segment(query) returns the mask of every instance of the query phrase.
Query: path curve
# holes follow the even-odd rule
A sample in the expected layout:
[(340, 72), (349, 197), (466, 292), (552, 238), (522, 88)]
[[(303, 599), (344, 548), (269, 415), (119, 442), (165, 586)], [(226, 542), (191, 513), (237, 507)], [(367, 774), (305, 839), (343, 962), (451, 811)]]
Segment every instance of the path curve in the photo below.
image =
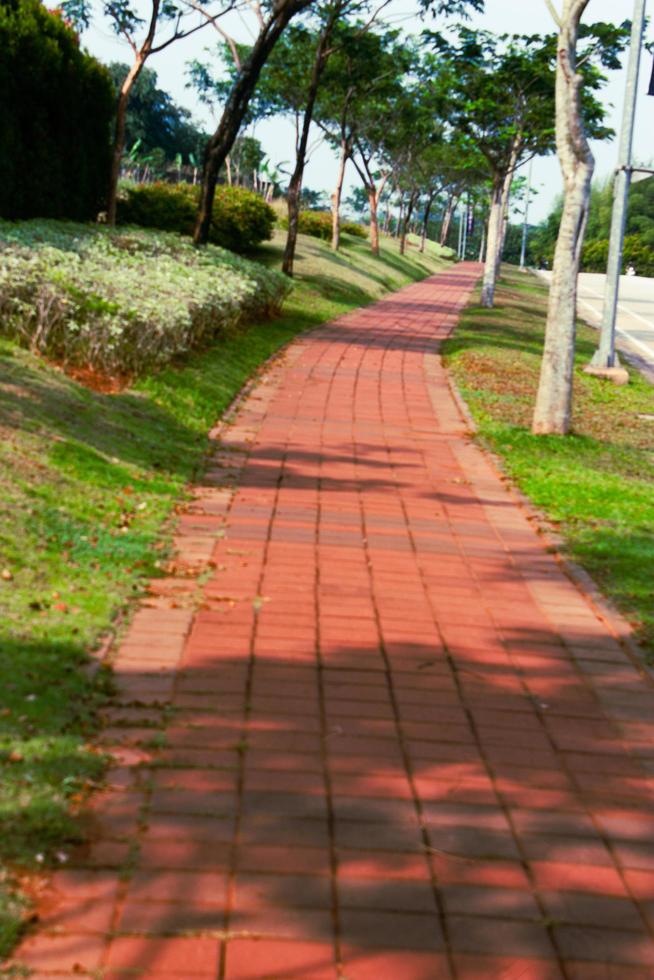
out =
[(102, 977), (346, 980), (650, 980), (654, 974), (654, 688), (547, 550), (519, 503), (469, 436), (436, 352), (436, 342), (450, 333), (479, 276), (479, 267), (465, 263), (334, 321), (295, 342), (216, 432), (217, 447), (207, 474), (178, 526), (179, 563), (137, 614), (115, 662), (121, 698), (108, 714), (105, 741), (115, 758), (107, 790), (94, 799), (93, 843), (53, 877), (38, 929), (17, 954), (44, 978), (101, 970)]

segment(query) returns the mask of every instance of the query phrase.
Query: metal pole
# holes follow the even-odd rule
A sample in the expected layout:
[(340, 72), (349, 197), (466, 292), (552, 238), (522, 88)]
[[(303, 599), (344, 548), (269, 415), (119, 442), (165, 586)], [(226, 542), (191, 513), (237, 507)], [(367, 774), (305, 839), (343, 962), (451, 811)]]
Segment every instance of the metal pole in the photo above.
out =
[(529, 210), (532, 181), (533, 163), (533, 156), (529, 166), (526, 194), (524, 217), (522, 236), (521, 254), (520, 263), (520, 269), (524, 271), (526, 266), (526, 253), (528, 229), (528, 214)]
[(457, 253), (457, 258), (461, 260), (462, 254), (463, 228), (463, 220), (461, 212), (461, 208), (460, 204), (458, 208), (459, 214), (458, 244)]
[(640, 59), (644, 33), (646, 0), (635, 0), (623, 115), (618, 162), (614, 185), (614, 196), (601, 333), (599, 346), (591, 361), (591, 367), (603, 369), (615, 367), (619, 364), (615, 350), (615, 327), (629, 190), (631, 178), (632, 148)]

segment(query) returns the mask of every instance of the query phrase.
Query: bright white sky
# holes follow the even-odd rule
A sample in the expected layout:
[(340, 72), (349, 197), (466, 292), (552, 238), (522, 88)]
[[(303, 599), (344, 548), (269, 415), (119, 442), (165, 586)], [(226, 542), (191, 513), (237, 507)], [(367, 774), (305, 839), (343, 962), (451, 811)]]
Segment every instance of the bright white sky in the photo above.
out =
[[(157, 72), (159, 86), (170, 93), (177, 102), (189, 108), (197, 118), (211, 124), (206, 110), (199, 106), (192, 90), (186, 88), (185, 64), (191, 59), (203, 57), (204, 48), (215, 43), (208, 29), (195, 36), (175, 44), (150, 60), (147, 65)], [(474, 16), (470, 23), (499, 33), (539, 33), (553, 31), (554, 25), (544, 0), (486, 0), (486, 14)], [(651, 57), (644, 51), (641, 69), (634, 149), (635, 156), (641, 163), (654, 160), (653, 134), (654, 98), (645, 96), (651, 67)], [(535, 161), (533, 179), (537, 194), (530, 213), (530, 221), (538, 221), (545, 217), (562, 186), (557, 160), (552, 157)], [(255, 135), (260, 139), (272, 163), (278, 165), (291, 160), (294, 135), (291, 125), (283, 120), (275, 119), (258, 124)], [(106, 24), (91, 29), (83, 35), (83, 42), (94, 55), (104, 61), (118, 60), (129, 61), (130, 53), (125, 44), (115, 38)], [(305, 186), (330, 192), (335, 170), (335, 158), (329, 147), (323, 144), (315, 149), (305, 173)], [(585, 20), (621, 22), (631, 16), (633, 8), (632, 0), (590, 0)], [(603, 96), (610, 109), (608, 121), (615, 130), (619, 129), (624, 92), (624, 71), (613, 73)], [(422, 23), (415, 15), (416, 4), (412, 0), (393, 0), (389, 17), (392, 23), (414, 33), (421, 31)], [(615, 141), (594, 145), (597, 177), (605, 177), (616, 165), (617, 146)], [(352, 167), (346, 181), (346, 188), (358, 182)], [(238, 34), (245, 40), (247, 36), (241, 29)], [(556, 7), (560, 7), (560, 0), (555, 0)]]

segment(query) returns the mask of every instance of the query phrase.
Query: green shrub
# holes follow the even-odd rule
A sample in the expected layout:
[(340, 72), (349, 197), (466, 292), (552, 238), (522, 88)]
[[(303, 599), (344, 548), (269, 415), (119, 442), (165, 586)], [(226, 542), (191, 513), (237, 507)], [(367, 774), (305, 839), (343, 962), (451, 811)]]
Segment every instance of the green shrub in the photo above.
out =
[(369, 229), (364, 225), (352, 222), (343, 222), (341, 225), (341, 232), (360, 238), (364, 239), (368, 238), (369, 233)]
[(276, 217), (272, 208), (257, 194), (244, 188), (221, 185), (216, 188), (210, 233), (210, 241), (215, 244), (239, 252), (247, 251), (261, 242), (272, 238)]
[[(331, 241), (332, 235), (332, 212), (320, 211), (300, 211), (298, 227), (299, 232), (327, 241)], [(342, 232), (362, 238), (368, 238), (368, 228), (352, 222), (343, 222), (340, 227)], [(283, 215), (279, 220), (279, 225), (283, 228), (288, 228), (288, 215)]]
[(56, 222), (35, 221), (16, 225), (0, 222), (0, 323), (2, 332), (36, 351), (69, 365), (89, 366), (106, 374), (140, 375), (196, 348), (207, 346), (214, 339), (251, 318), (268, 316), (278, 310), (288, 289), (288, 281), (281, 274), (211, 245), (199, 250), (181, 236), (133, 229), (112, 229)]
[[(201, 188), (188, 184), (170, 184), (158, 182), (124, 187), (118, 205), (118, 221), (122, 224), (134, 224), (145, 227), (191, 235), (195, 224)], [(263, 241), (271, 238), (275, 220), (275, 212), (258, 194), (241, 187), (219, 185), (216, 189), (209, 240), (213, 244), (238, 252), (246, 252)]]
[[(331, 214), (327, 212), (311, 211), (301, 211), (299, 216), (298, 229), (300, 233), (306, 234), (327, 241), (331, 240), (332, 232), (332, 223)], [(283, 215), (279, 220), (279, 225), (283, 228), (288, 228), (288, 215)]]
[(55, 14), (50, 12), (37, 0), (1, 0), (0, 5), (0, 90), (3, 96), (0, 116), (0, 216), (6, 218), (53, 217), (79, 219), (94, 218), (104, 206), (110, 159), (110, 135), (114, 106), (114, 90), (108, 71), (89, 55), (81, 51), (76, 34)]

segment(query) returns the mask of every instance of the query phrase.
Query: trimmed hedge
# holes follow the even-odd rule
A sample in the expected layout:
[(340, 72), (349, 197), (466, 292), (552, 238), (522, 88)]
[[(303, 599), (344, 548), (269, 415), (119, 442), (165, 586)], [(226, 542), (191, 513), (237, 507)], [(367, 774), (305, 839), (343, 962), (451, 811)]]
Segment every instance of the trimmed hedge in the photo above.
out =
[(0, 328), (3, 333), (39, 353), (69, 365), (89, 367), (104, 374), (139, 375), (161, 366), (194, 349), (206, 347), (216, 338), (254, 318), (265, 318), (278, 311), (290, 286), (286, 276), (211, 245), (199, 250), (181, 236), (134, 229), (112, 229), (58, 222), (34, 221), (16, 225), (0, 222)]
[[(330, 212), (312, 211), (300, 211), (298, 227), (299, 232), (326, 241), (331, 241), (332, 235), (332, 216)], [(368, 229), (364, 226), (351, 222), (341, 222), (340, 231), (363, 239), (368, 237)], [(288, 229), (288, 216), (282, 216), (279, 220), (280, 227)]]
[[(193, 234), (200, 195), (199, 185), (157, 183), (127, 186), (122, 189), (118, 205), (117, 216), (119, 224), (129, 224), (187, 235)], [(276, 216), (274, 210), (258, 194), (241, 187), (218, 185), (216, 189), (209, 240), (213, 244), (240, 253), (249, 251), (265, 240), (269, 240), (272, 236)]]
[(104, 206), (110, 162), (111, 125), (114, 112), (114, 88), (108, 71), (93, 58), (80, 50), (77, 35), (57, 14), (49, 12), (38, 0), (0, 0), (0, 89), (2, 100), (0, 115), (0, 216), (7, 218), (54, 217), (80, 220), (93, 219)]

